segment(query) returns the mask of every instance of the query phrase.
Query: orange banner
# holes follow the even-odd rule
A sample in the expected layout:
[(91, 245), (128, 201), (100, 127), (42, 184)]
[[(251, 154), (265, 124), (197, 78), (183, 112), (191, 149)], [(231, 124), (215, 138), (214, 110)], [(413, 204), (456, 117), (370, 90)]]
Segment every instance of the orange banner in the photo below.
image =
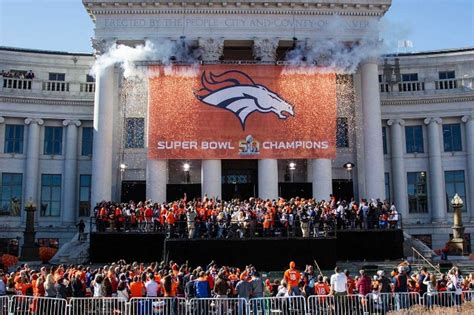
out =
[(307, 73), (282, 66), (264, 65), (204, 65), (199, 67), (181, 66), (166, 67), (152, 66), (150, 70), (158, 75), (149, 80), (149, 98), (148, 155), (150, 159), (229, 159), (250, 158), (254, 159), (269, 158), (281, 159), (298, 158), (335, 158), (336, 104), (336, 83), (335, 74)]

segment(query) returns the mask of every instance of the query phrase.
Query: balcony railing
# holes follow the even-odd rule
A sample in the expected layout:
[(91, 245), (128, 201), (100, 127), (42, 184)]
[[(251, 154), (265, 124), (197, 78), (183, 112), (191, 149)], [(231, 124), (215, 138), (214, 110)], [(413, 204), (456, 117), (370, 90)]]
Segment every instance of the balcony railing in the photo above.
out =
[(455, 89), (459, 86), (458, 85), (457, 79), (444, 79), (446, 80), (441, 80), (435, 81), (435, 86), (436, 90), (442, 90)]
[(407, 81), (405, 82), (401, 82), (398, 84), (399, 92), (405, 92), (420, 91), (424, 91), (425, 89), (425, 84), (424, 82), (414, 81)]
[(461, 78), (441, 80), (406, 81), (404, 82), (383, 82), (379, 83), (379, 91), (384, 95), (400, 95), (411, 94), (415, 95), (422, 94), (427, 94), (447, 93), (474, 92), (474, 77), (465, 77)]
[(93, 93), (95, 92), (95, 83), (80, 83), (80, 92)]
[(3, 78), (3, 88), (6, 89), (12, 89), (27, 90), (31, 90), (32, 88), (32, 79), (11, 78), (10, 78), (6, 77), (8, 78)]
[(42, 90), (45, 91), (65, 92), (69, 92), (69, 82), (61, 81), (44, 81), (42, 84)]

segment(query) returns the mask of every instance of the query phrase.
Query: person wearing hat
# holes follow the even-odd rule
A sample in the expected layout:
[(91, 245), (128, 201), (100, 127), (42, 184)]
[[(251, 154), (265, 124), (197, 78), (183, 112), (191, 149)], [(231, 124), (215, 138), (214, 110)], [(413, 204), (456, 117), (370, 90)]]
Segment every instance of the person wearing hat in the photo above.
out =
[(289, 262), (289, 269), (286, 270), (284, 274), (284, 279), (285, 281), (288, 285), (288, 292), (290, 296), (293, 295), (300, 295), (299, 283), (301, 279), (301, 275), (299, 271), (295, 268), (296, 266), (294, 261)]

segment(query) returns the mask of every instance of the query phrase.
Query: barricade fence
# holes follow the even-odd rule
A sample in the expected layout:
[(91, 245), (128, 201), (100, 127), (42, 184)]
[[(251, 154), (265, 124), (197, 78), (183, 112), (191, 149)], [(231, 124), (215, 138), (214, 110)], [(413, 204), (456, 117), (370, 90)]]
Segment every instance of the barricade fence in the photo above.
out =
[(417, 293), (371, 293), (364, 296), (360, 295), (314, 295), (307, 298), (302, 296), (280, 297), (267, 297), (246, 299), (240, 298), (228, 298), (224, 296), (212, 298), (199, 298), (187, 299), (180, 297), (154, 297), (132, 298), (128, 301), (121, 298), (108, 298), (102, 297), (65, 299), (17, 295), (10, 297), (0, 296), (0, 315), (164, 315), (301, 315), (383, 315), (393, 311), (401, 311), (410, 315), (410, 309), (415, 306), (428, 310), (441, 307), (454, 308), (461, 312), (467, 303), (474, 303), (474, 291), (465, 291), (458, 293), (449, 291), (447, 292), (434, 292), (426, 293), (421, 296)]

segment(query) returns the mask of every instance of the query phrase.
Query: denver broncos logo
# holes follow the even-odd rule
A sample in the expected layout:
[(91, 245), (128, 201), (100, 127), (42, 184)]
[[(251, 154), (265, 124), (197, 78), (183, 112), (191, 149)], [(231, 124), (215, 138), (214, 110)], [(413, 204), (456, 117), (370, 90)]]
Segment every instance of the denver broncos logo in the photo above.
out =
[(196, 98), (205, 104), (231, 111), (239, 120), (244, 130), (245, 128), (245, 122), (249, 115), (254, 112), (267, 113), (275, 113), (279, 119), (286, 119), (289, 115), (294, 116), (293, 106), (285, 101), (276, 93), (270, 90), (264, 86), (256, 83), (246, 74), (240, 71), (230, 70), (217, 75), (210, 72), (209, 74), (204, 71), (201, 77), (202, 88), (195, 92)]

